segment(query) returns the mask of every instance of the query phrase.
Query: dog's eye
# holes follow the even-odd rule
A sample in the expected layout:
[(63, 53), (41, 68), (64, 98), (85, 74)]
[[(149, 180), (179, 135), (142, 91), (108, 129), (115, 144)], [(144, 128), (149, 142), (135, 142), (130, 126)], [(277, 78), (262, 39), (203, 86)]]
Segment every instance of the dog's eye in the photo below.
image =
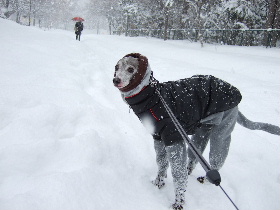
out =
[(133, 73), (134, 71), (135, 70), (131, 67), (130, 66), (127, 70), (129, 73)]
[(119, 69), (119, 65), (116, 65), (115, 67), (115, 71), (117, 71)]

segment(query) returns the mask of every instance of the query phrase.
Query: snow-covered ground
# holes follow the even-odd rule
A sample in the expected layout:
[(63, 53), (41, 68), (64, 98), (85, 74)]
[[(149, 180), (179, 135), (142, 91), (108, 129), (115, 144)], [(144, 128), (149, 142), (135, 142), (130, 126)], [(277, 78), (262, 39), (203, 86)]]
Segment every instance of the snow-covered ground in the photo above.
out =
[[(169, 170), (166, 187), (159, 191), (149, 182), (155, 177), (157, 170), (152, 138), (145, 130), (137, 118), (122, 100), (118, 91), (112, 84), (115, 63), (124, 55), (131, 52), (139, 52), (147, 56), (155, 77), (161, 81), (174, 80), (198, 74), (211, 74), (227, 81), (239, 88), (244, 96), (239, 109), (251, 120), (268, 122), (280, 126), (280, 48), (249, 47), (206, 45), (202, 49), (198, 43), (190, 43), (186, 41), (166, 41), (150, 38), (131, 38), (120, 36), (95, 35), (88, 33), (83, 34), (80, 42), (75, 40), (74, 33), (60, 30), (44, 31), (37, 28), (22, 26), (0, 18), (1, 31), (0, 36), (0, 210), (143, 210), (168, 209), (174, 198), (172, 180)], [(220, 172), (222, 177), (222, 186), (241, 210), (280, 210), (280, 137), (260, 131), (251, 131), (237, 125), (234, 132), (229, 156), (225, 165)], [(200, 185), (195, 178), (205, 174), (199, 165), (189, 178), (185, 209), (196, 210), (216, 210), (235, 209), (219, 188), (213, 185)], [(204, 156), (208, 159), (206, 150)]]

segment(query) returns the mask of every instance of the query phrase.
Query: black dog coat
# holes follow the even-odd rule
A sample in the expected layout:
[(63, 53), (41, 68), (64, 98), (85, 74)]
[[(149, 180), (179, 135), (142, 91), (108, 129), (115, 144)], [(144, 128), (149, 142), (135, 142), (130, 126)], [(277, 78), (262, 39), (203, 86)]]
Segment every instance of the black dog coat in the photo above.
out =
[[(158, 89), (173, 112), (187, 133), (187, 134), (192, 135), (201, 124), (200, 120), (213, 114), (225, 111), (236, 107), (240, 102), (242, 98), (241, 94), (237, 88), (222, 80), (210, 75), (198, 75), (193, 77), (175, 81), (162, 83), (158, 83)], [(130, 106), (141, 121), (145, 122), (147, 119), (154, 128), (152, 134), (154, 139), (163, 140), (166, 146), (172, 145), (176, 141), (180, 140), (182, 138), (167, 113), (163, 105), (155, 91), (155, 87), (148, 85), (140, 93), (125, 98), (126, 101)]]

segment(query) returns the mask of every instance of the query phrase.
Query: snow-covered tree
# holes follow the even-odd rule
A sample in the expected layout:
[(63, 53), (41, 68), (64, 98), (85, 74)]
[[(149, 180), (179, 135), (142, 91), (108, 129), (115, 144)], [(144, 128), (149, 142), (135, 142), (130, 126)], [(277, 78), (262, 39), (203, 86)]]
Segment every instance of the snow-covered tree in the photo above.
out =
[(88, 28), (96, 28), (98, 32), (101, 25), (109, 25), (110, 35), (113, 30), (131, 36), (145, 35), (158, 37), (166, 39), (182, 39), (189, 36), (193, 41), (210, 42), (220, 42), (229, 44), (256, 45), (261, 42), (268, 43), (275, 47), (280, 38), (279, 32), (271, 30), (270, 32), (252, 31), (248, 32), (249, 29), (280, 29), (280, 5), (279, 0), (140, 0), (88, 0), (84, 1), (64, 0), (0, 0), (1, 13), (1, 17), (7, 18), (14, 16), (16, 21), (27, 25), (31, 22), (38, 25), (49, 28), (53, 27), (60, 28), (71, 29), (71, 18), (75, 16), (82, 16), (86, 19)]

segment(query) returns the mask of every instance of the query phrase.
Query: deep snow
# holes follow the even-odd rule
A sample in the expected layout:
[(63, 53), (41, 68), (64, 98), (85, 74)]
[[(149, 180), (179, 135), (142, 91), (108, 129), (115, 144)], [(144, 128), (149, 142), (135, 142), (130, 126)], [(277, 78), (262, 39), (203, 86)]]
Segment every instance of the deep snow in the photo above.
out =
[[(166, 187), (161, 190), (156, 189), (150, 182), (155, 176), (157, 171), (152, 138), (122, 100), (118, 91), (112, 84), (115, 63), (127, 53), (138, 52), (147, 56), (155, 77), (161, 81), (174, 80), (198, 74), (211, 74), (227, 81), (240, 89), (244, 96), (239, 109), (251, 120), (269, 122), (279, 126), (280, 106), (280, 49), (273, 48), (206, 45), (202, 49), (199, 44), (185, 41), (166, 41), (150, 38), (131, 38), (119, 36), (94, 35), (88, 32), (82, 33), (81, 42), (75, 40), (74, 33), (60, 30), (44, 31), (37, 28), (22, 26), (0, 18), (0, 151), (0, 210), (56, 210), (60, 209), (75, 210), (142, 210), (167, 209), (174, 200), (172, 180), (169, 170)], [(229, 157), (221, 171), (222, 180), (221, 184), (241, 210), (280, 210), (280, 204), (280, 137), (260, 131), (251, 131), (237, 125), (233, 135)], [(189, 178), (185, 209), (200, 210), (222, 210), (234, 208), (219, 188), (213, 185), (200, 185), (195, 178), (205, 174), (199, 165)], [(204, 156), (208, 159), (206, 150)]]

